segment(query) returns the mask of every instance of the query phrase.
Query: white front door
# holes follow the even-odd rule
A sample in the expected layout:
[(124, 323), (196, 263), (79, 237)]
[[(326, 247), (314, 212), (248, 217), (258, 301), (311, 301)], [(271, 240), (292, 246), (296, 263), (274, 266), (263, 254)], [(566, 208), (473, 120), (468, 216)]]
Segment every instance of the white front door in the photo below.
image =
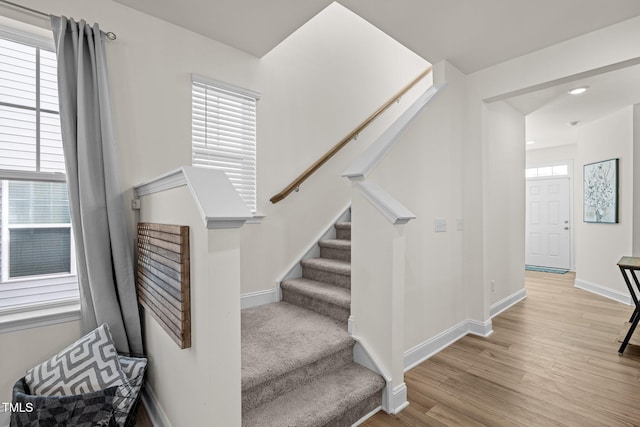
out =
[(570, 180), (567, 176), (562, 178), (548, 178), (528, 179), (526, 186), (526, 247), (525, 264), (531, 265), (566, 269), (570, 269), (571, 234), (570, 211)]

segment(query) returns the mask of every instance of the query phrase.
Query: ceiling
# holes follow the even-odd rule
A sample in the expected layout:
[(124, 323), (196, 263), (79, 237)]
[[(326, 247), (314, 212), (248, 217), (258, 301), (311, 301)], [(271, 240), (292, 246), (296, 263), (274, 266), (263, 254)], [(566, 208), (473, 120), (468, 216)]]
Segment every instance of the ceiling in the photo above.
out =
[[(535, 144), (526, 146), (528, 150), (575, 143), (580, 126), (608, 115), (626, 107), (640, 102), (640, 64), (619, 70), (583, 79), (508, 99), (507, 102), (526, 116), (526, 140), (536, 140)], [(569, 95), (568, 90), (581, 86), (590, 86), (588, 91), (579, 95)], [(580, 121), (578, 125), (570, 127), (569, 122)]]
[[(467, 74), (616, 23), (640, 15), (640, 0), (539, 0), (535, 1), (489, 0), (338, 0), (341, 4), (368, 21), (431, 63), (446, 59)], [(262, 57), (333, 1), (329, 0), (166, 0), (113, 0), (122, 4), (229, 45), (258, 57)], [(640, 67), (629, 68), (512, 98), (507, 101), (527, 116), (527, 139), (535, 139), (537, 143), (526, 148), (532, 149), (574, 143), (578, 127), (569, 127), (568, 122), (575, 121), (588, 122), (640, 101)], [(589, 85), (592, 89), (581, 96), (569, 96), (566, 91), (578, 85)]]
[[(341, 4), (375, 25), (392, 37), (433, 64), (445, 58), (467, 74), (624, 20), (640, 15), (640, 0), (539, 0), (535, 1), (491, 0), (339, 0)], [(260, 58), (330, 3), (332, 0), (180, 0), (113, 0), (120, 3), (201, 34), (256, 56)]]

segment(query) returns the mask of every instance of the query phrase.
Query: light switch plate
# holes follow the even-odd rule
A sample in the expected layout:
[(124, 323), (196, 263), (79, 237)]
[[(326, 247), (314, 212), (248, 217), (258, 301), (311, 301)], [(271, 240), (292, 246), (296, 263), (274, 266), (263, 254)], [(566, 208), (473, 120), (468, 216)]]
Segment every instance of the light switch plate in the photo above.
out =
[(436, 218), (434, 224), (434, 228), (435, 232), (446, 232), (446, 219), (442, 218)]

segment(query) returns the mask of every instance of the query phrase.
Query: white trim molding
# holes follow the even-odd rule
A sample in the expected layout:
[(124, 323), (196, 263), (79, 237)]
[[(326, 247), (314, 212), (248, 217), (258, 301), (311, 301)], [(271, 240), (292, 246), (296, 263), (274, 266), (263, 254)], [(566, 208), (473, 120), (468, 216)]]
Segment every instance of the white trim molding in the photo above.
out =
[(281, 297), (280, 296), (279, 287), (250, 293), (248, 293), (241, 295), (241, 309), (249, 308), (267, 304), (276, 302), (280, 301)]
[(404, 371), (406, 372), (443, 350), (460, 339), (469, 334), (487, 337), (493, 332), (491, 319), (483, 322), (467, 319), (438, 334), (422, 343), (408, 350), (404, 354)]
[(157, 398), (147, 383), (143, 388), (141, 394), (141, 399), (149, 417), (151, 422), (154, 427), (173, 427), (166, 414), (161, 407)]
[(13, 310), (0, 314), (0, 334), (18, 331), (26, 329), (42, 327), (56, 324), (77, 321), (80, 319), (80, 305), (77, 299), (75, 300), (37, 306), (27, 307), (20, 310)]
[(520, 290), (493, 304), (490, 307), (490, 317), (491, 319), (498, 315), (519, 302), (523, 300), (527, 297), (526, 290), (524, 288)]
[(404, 224), (417, 217), (412, 212), (388, 193), (376, 184), (372, 182), (360, 182), (359, 185), (363, 197), (373, 205), (387, 220), (393, 224)]
[(164, 174), (148, 182), (133, 186), (135, 199), (140, 197), (186, 185), (189, 189), (201, 215), (208, 229), (235, 228), (242, 227), (246, 221), (255, 220), (253, 215), (223, 171), (219, 170), (189, 166), (184, 166)]
[(578, 288), (597, 295), (622, 303), (629, 306), (633, 304), (630, 294), (624, 294), (606, 287), (593, 283), (580, 279), (576, 278), (574, 286)]
[(395, 415), (399, 413), (409, 405), (407, 398), (407, 388), (405, 382), (393, 388), (393, 394), (392, 398), (393, 406), (393, 410), (391, 413)]
[(442, 88), (444, 84), (439, 85), (430, 86), (405, 112), (401, 114), (373, 144), (366, 150), (343, 172), (342, 176), (352, 180), (363, 180), (385, 156), (388, 151), (393, 147), (398, 138), (419, 113)]
[(244, 96), (255, 99), (256, 101), (260, 100), (261, 96), (260, 92), (248, 89), (214, 79), (203, 76), (192, 72), (192, 81), (200, 82), (228, 91), (238, 93)]
[(315, 238), (311, 239), (311, 244), (301, 253), (297, 256), (291, 258), (296, 260), (289, 266), (285, 273), (281, 274), (276, 281), (278, 285), (288, 279), (297, 278), (302, 277), (302, 267), (300, 263), (302, 259), (320, 257), (320, 249), (318, 243), (320, 240), (331, 239), (335, 239), (336, 235), (335, 224), (339, 222), (346, 222), (350, 221), (350, 203), (344, 207), (339, 215), (333, 218), (326, 226)]
[(378, 406), (378, 407), (372, 410), (372, 411), (365, 415), (353, 424), (352, 425), (351, 427), (356, 427), (360, 425), (366, 421), (373, 416), (382, 409), (382, 406)]

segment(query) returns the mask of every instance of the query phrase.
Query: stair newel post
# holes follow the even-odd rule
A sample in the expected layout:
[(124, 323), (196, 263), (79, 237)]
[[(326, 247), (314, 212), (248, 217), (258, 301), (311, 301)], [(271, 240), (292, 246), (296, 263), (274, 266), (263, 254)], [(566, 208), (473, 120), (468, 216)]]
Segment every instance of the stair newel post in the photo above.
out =
[(390, 413), (397, 413), (408, 405), (403, 375), (404, 367), (404, 310), (405, 288), (405, 239), (404, 228), (406, 223), (415, 217), (411, 212), (377, 185), (367, 181), (354, 181), (352, 189), (352, 302), (351, 308), (352, 316), (350, 320), (353, 336), (373, 360), (387, 381), (387, 385), (383, 397), (383, 409)]

